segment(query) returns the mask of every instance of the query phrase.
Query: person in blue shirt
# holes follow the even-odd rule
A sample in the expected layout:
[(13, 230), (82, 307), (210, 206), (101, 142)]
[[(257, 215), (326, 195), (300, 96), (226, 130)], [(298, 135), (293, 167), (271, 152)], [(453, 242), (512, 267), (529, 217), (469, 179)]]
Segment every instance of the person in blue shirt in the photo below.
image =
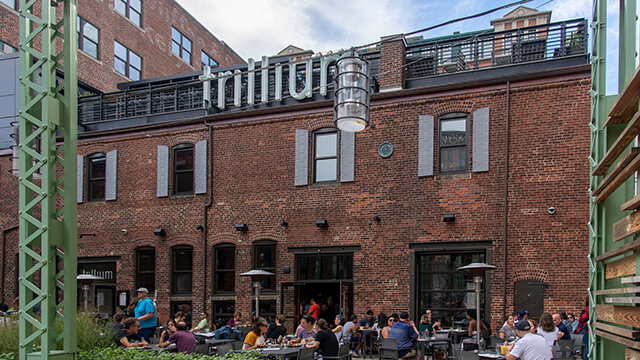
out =
[(134, 310), (135, 316), (140, 323), (140, 329), (138, 332), (138, 337), (143, 338), (146, 342), (150, 343), (150, 340), (154, 333), (157, 325), (157, 320), (155, 308), (150, 298), (148, 298), (148, 289), (143, 287), (142, 287), (137, 290), (137, 294), (139, 301)]
[(399, 314), (400, 321), (399, 321), (394, 324), (389, 332), (389, 338), (396, 339), (399, 351), (398, 352), (399, 357), (404, 357), (411, 352), (411, 348), (413, 345), (413, 340), (418, 339), (419, 333), (413, 321), (409, 321), (409, 316), (408, 312), (404, 311)]
[(366, 313), (366, 317), (361, 318), (358, 323), (359, 326), (369, 329), (370, 328), (375, 324), (376, 320), (376, 319), (372, 310), (368, 310)]

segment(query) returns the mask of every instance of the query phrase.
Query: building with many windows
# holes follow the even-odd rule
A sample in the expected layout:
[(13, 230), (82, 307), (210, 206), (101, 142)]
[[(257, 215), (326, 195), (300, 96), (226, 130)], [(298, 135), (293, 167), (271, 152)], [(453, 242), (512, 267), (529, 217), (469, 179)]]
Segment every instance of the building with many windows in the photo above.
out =
[[(589, 108), (590, 67), (588, 61), (586, 19), (550, 23), (550, 15), (521, 6), (494, 22), (502, 27), (432, 39), (384, 37), (379, 45), (359, 50), (369, 63), (372, 77), (371, 125), (360, 133), (340, 132), (333, 124), (333, 82), (336, 54), (298, 59), (283, 56), (210, 70), (122, 84), (120, 93), (83, 98), (79, 104), (78, 189), (78, 272), (100, 274), (104, 279), (93, 283), (91, 301), (99, 312), (110, 313), (129, 302), (135, 288), (143, 286), (155, 293), (161, 321), (179, 310), (212, 312), (215, 318), (228, 319), (236, 310), (247, 314), (254, 310), (252, 284), (240, 274), (255, 268), (275, 273), (263, 281), (259, 313), (267, 317), (283, 312), (292, 327), (310, 297), (327, 304), (326, 314), (410, 311), (415, 320), (428, 308), (446, 325), (463, 324), (466, 311), (475, 307), (472, 277), (456, 269), (480, 260), (498, 267), (483, 278), (481, 312), (496, 328), (505, 314), (525, 308), (536, 318), (544, 311), (579, 311), (586, 295), (588, 194)], [(0, 199), (3, 259), (3, 294), (8, 300), (16, 295), (17, 228), (17, 182), (8, 155), (0, 157)], [(171, 45), (181, 60), (194, 54), (184, 49), (191, 40), (175, 33)]]

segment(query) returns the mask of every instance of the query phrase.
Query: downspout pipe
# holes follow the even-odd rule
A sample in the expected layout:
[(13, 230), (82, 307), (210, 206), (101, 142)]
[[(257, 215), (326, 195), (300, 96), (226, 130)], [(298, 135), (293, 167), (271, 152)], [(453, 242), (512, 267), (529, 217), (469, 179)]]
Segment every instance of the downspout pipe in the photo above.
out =
[(203, 310), (208, 312), (206, 308), (207, 288), (207, 229), (208, 231), (207, 220), (208, 210), (212, 205), (213, 198), (212, 191), (212, 176), (213, 172), (212, 165), (213, 160), (212, 131), (212, 126), (205, 121), (204, 123), (208, 130), (208, 161), (210, 165), (210, 180), (207, 184), (208, 189), (208, 199), (202, 210), (202, 225), (203, 261)]
[(4, 291), (5, 269), (5, 255), (6, 245), (5, 247), (6, 239), (6, 233), (16, 230), (20, 227), (16, 225), (16, 226), (11, 227), (3, 230), (0, 236), (0, 262), (2, 263), (0, 266), (0, 281), (2, 281), (0, 293), (0, 302), (4, 302)]
[(506, 315), (507, 277), (507, 253), (508, 231), (508, 189), (509, 167), (509, 132), (510, 110), (510, 82), (507, 80), (506, 87), (506, 104), (505, 127), (505, 163), (504, 186), (504, 199), (503, 248), (503, 289), (502, 315), (503, 319)]

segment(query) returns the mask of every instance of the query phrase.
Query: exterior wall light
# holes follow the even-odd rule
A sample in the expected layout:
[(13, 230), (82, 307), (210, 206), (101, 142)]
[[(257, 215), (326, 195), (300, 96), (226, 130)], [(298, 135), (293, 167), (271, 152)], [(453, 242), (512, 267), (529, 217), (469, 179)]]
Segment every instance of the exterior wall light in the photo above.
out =
[(336, 88), (334, 96), (334, 123), (340, 130), (350, 132), (356, 132), (364, 130), (369, 124), (370, 89), (369, 70), (369, 65), (367, 61), (359, 57), (355, 51), (351, 51), (342, 55), (337, 62)]
[(238, 231), (242, 231), (244, 232), (248, 231), (248, 225), (244, 223), (240, 223), (235, 225), (235, 229)]

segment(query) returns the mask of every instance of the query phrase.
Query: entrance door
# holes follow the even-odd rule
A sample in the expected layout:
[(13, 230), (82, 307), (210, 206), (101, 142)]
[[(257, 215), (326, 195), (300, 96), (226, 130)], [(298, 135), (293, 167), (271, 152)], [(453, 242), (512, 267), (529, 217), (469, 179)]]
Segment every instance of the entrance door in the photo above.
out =
[(329, 324), (333, 324), (336, 315), (340, 313), (342, 305), (341, 284), (343, 282), (333, 281), (321, 281), (319, 282), (313, 282), (301, 283), (299, 289), (299, 303), (302, 308), (302, 313), (310, 304), (310, 300), (313, 298), (320, 307), (320, 318), (324, 318)]
[(95, 298), (95, 305), (97, 313), (99, 314), (104, 318), (108, 318), (115, 313), (115, 287), (111, 286), (95, 286), (94, 290)]

